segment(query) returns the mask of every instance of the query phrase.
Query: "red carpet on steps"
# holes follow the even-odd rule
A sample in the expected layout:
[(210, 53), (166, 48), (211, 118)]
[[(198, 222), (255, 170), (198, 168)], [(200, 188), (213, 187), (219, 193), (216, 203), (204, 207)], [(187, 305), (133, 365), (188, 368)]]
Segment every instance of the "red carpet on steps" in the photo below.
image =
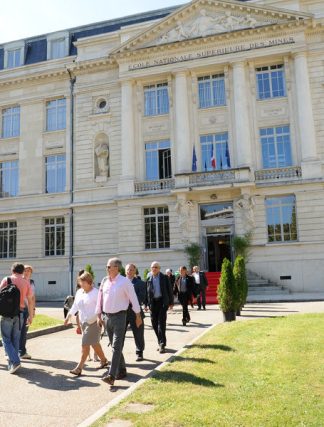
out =
[(217, 287), (218, 289), (221, 273), (219, 272), (205, 272), (208, 282), (208, 287), (206, 291), (206, 304), (218, 304), (217, 293)]

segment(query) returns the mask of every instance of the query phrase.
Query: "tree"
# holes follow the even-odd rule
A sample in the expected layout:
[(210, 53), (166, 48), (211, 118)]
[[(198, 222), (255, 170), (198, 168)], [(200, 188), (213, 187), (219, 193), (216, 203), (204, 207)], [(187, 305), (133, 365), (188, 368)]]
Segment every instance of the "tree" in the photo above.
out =
[(237, 284), (238, 292), (239, 305), (238, 309), (242, 308), (246, 302), (248, 291), (248, 284), (246, 274), (245, 265), (245, 261), (243, 257), (241, 256), (237, 256), (234, 263), (233, 274)]
[(91, 274), (93, 281), (94, 283), (95, 279), (95, 274), (92, 268), (92, 265), (90, 264), (86, 264), (85, 268), (83, 269), (87, 272)]
[(225, 257), (222, 264), (220, 284), (218, 288), (218, 296), (219, 304), (221, 309), (224, 313), (233, 312), (233, 318), (230, 320), (235, 320), (235, 313), (238, 307), (239, 302), (238, 297), (238, 291), (235, 279), (233, 273), (232, 265), (230, 261)]
[(249, 232), (243, 235), (244, 236), (235, 235), (233, 239), (233, 243), (234, 251), (236, 256), (242, 256), (247, 262), (249, 255), (249, 250), (251, 243), (251, 232)]
[(184, 248), (184, 250), (188, 258), (189, 267), (191, 268), (196, 265), (198, 265), (200, 264), (201, 252), (201, 247), (198, 243), (192, 242)]

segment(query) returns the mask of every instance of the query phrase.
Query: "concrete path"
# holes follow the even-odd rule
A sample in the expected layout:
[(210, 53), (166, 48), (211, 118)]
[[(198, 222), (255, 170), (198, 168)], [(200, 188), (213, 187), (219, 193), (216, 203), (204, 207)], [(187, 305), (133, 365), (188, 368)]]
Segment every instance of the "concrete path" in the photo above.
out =
[[(77, 426), (149, 373), (176, 352), (200, 335), (210, 326), (222, 322), (222, 315), (217, 306), (208, 306), (206, 311), (191, 310), (192, 321), (184, 328), (181, 323), (181, 311), (178, 306), (168, 315), (167, 336), (168, 353), (160, 355), (156, 350), (156, 339), (152, 330), (149, 317), (145, 318), (145, 327), (146, 349), (144, 353), (145, 361), (135, 362), (135, 347), (131, 331), (127, 332), (124, 351), (128, 372), (127, 379), (115, 382), (116, 386), (111, 388), (100, 380), (103, 371), (96, 371), (97, 362), (89, 361), (81, 376), (77, 378), (71, 376), (68, 371), (76, 365), (80, 355), (80, 336), (72, 329), (28, 340), (28, 352), (33, 356), (32, 360), (23, 361), (22, 367), (14, 376), (7, 372), (3, 349), (0, 349), (0, 380), (1, 388), (0, 411), (0, 427), (49, 427), (53, 426), (68, 427)], [(269, 303), (249, 304), (245, 307), (239, 320), (245, 320), (310, 312), (324, 312), (324, 302), (296, 302), (294, 303)], [(60, 304), (47, 307), (44, 303), (36, 309), (38, 313), (45, 313), (54, 317), (63, 318), (63, 311)], [(107, 346), (107, 338), (104, 336), (102, 343), (107, 356), (111, 358), (111, 350)]]

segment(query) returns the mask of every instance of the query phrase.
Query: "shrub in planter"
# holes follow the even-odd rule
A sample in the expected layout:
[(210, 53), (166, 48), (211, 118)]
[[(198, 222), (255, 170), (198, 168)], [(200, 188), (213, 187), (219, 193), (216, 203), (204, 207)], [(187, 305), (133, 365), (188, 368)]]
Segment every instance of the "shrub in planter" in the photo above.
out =
[(240, 315), (240, 311), (246, 302), (247, 295), (248, 291), (248, 284), (246, 274), (245, 265), (245, 261), (243, 257), (244, 256), (237, 256), (234, 263), (233, 273), (236, 283), (238, 291), (238, 302), (237, 315)]
[(187, 256), (189, 265), (192, 270), (192, 268), (193, 266), (201, 264), (200, 263), (201, 251), (202, 249), (200, 245), (198, 243), (192, 242), (184, 248), (184, 250)]
[(218, 288), (218, 298), (220, 307), (223, 312), (225, 321), (235, 320), (235, 314), (239, 304), (238, 297), (238, 291), (236, 282), (233, 273), (231, 262), (226, 258), (222, 262), (221, 277), (220, 284)]

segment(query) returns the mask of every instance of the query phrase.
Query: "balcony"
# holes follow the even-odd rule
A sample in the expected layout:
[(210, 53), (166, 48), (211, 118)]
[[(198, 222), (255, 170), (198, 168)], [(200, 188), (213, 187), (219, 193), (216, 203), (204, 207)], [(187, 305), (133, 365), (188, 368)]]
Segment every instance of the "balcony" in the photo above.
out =
[(302, 172), (301, 167), (297, 166), (290, 167), (278, 168), (268, 169), (264, 169), (255, 171), (255, 179), (257, 182), (262, 181), (270, 181), (299, 180), (302, 176)]
[(171, 178), (172, 179), (163, 179), (151, 181), (135, 182), (135, 193), (152, 192), (156, 192), (167, 191), (173, 189), (175, 186), (175, 179)]
[(175, 188), (183, 188), (188, 187), (192, 188), (212, 186), (219, 186), (231, 184), (233, 183), (250, 182), (252, 177), (251, 178), (250, 167), (242, 167), (240, 168), (234, 168), (230, 169), (209, 171), (199, 172), (193, 172), (178, 174), (176, 176)]

